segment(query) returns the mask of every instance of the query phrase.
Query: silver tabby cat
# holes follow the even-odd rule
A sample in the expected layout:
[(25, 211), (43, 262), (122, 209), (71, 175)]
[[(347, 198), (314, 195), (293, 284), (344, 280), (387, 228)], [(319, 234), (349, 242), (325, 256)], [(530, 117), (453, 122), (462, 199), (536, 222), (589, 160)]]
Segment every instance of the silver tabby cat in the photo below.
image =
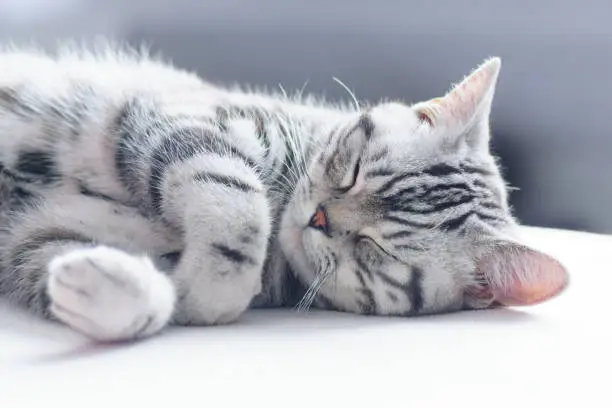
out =
[(489, 113), (501, 64), (498, 58), (489, 59), (443, 97), (415, 104), (387, 102), (360, 108), (342, 107), (309, 98), (218, 87), (162, 61), (129, 50), (65, 51), (54, 55), (14, 49), (0, 52), (0, 186), (1, 190), (0, 293), (41, 316), (56, 319), (98, 341), (115, 341), (146, 337), (171, 324), (198, 325), (222, 324), (236, 320), (248, 307), (314, 307), (365, 314), (409, 316), (508, 305), (527, 305), (544, 301), (560, 293), (568, 283), (567, 271), (555, 259), (518, 242), (502, 176), (489, 150)]

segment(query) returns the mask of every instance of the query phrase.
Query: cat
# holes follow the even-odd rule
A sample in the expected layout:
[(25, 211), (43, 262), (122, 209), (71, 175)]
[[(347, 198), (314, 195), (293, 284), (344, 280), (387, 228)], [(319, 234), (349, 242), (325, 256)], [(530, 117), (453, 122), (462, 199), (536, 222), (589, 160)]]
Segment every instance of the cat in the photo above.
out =
[(95, 341), (108, 342), (141, 339), (162, 331), (168, 325), (216, 325), (236, 321), (248, 308), (277, 307), (317, 308), (372, 315), (412, 316), (509, 305), (531, 305), (561, 294), (568, 284), (568, 271), (555, 259), (517, 241), (518, 224), (508, 204), (507, 189), (496, 158), (490, 152), (489, 116), (502, 60), (491, 57), (442, 97), (413, 104), (390, 100), (361, 107), (334, 104), (311, 97), (217, 86), (167, 61), (126, 47), (110, 47), (103, 49), (64, 49), (52, 54), (14, 48), (0, 52), (0, 224), (0, 294), (40, 316), (62, 322)]

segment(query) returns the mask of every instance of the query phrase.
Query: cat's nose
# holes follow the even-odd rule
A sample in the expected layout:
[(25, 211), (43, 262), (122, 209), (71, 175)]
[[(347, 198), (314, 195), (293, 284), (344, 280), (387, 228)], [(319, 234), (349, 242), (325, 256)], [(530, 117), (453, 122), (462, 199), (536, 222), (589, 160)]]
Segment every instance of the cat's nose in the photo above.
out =
[(322, 231), (325, 235), (330, 236), (330, 232), (331, 232), (326, 210), (324, 206), (319, 205), (310, 220), (308, 226), (315, 229)]

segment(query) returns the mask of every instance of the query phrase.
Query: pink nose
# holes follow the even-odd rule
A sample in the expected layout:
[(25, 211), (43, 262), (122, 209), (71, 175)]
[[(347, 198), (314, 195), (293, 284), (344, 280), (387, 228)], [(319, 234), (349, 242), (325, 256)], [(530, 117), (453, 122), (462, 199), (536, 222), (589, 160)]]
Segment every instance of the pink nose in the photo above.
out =
[(312, 228), (320, 230), (328, 236), (330, 236), (330, 227), (327, 216), (324, 206), (320, 205), (312, 216), (309, 222), (308, 226)]

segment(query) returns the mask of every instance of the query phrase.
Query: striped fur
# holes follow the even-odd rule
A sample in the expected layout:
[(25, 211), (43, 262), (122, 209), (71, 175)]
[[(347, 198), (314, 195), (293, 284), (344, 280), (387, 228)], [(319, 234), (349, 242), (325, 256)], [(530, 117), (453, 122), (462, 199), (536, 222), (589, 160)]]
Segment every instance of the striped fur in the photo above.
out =
[[(474, 246), (484, 235), (510, 231), (514, 224), (507, 205), (505, 186), (488, 148), (488, 130), (479, 126), (462, 130), (478, 144), (457, 133), (453, 140), (430, 134), (411, 106), (390, 102), (359, 110), (299, 97), (216, 87), (187, 72), (131, 51), (107, 49), (98, 52), (66, 51), (54, 56), (32, 51), (11, 50), (0, 53), (0, 146), (2, 217), (0, 292), (40, 315), (55, 318), (98, 340), (117, 340), (149, 336), (168, 324), (217, 324), (235, 320), (247, 307), (316, 306), (359, 313), (409, 315), (465, 308), (464, 289), (474, 281)], [(316, 209), (324, 204), (331, 229), (328, 235), (307, 226)]]

